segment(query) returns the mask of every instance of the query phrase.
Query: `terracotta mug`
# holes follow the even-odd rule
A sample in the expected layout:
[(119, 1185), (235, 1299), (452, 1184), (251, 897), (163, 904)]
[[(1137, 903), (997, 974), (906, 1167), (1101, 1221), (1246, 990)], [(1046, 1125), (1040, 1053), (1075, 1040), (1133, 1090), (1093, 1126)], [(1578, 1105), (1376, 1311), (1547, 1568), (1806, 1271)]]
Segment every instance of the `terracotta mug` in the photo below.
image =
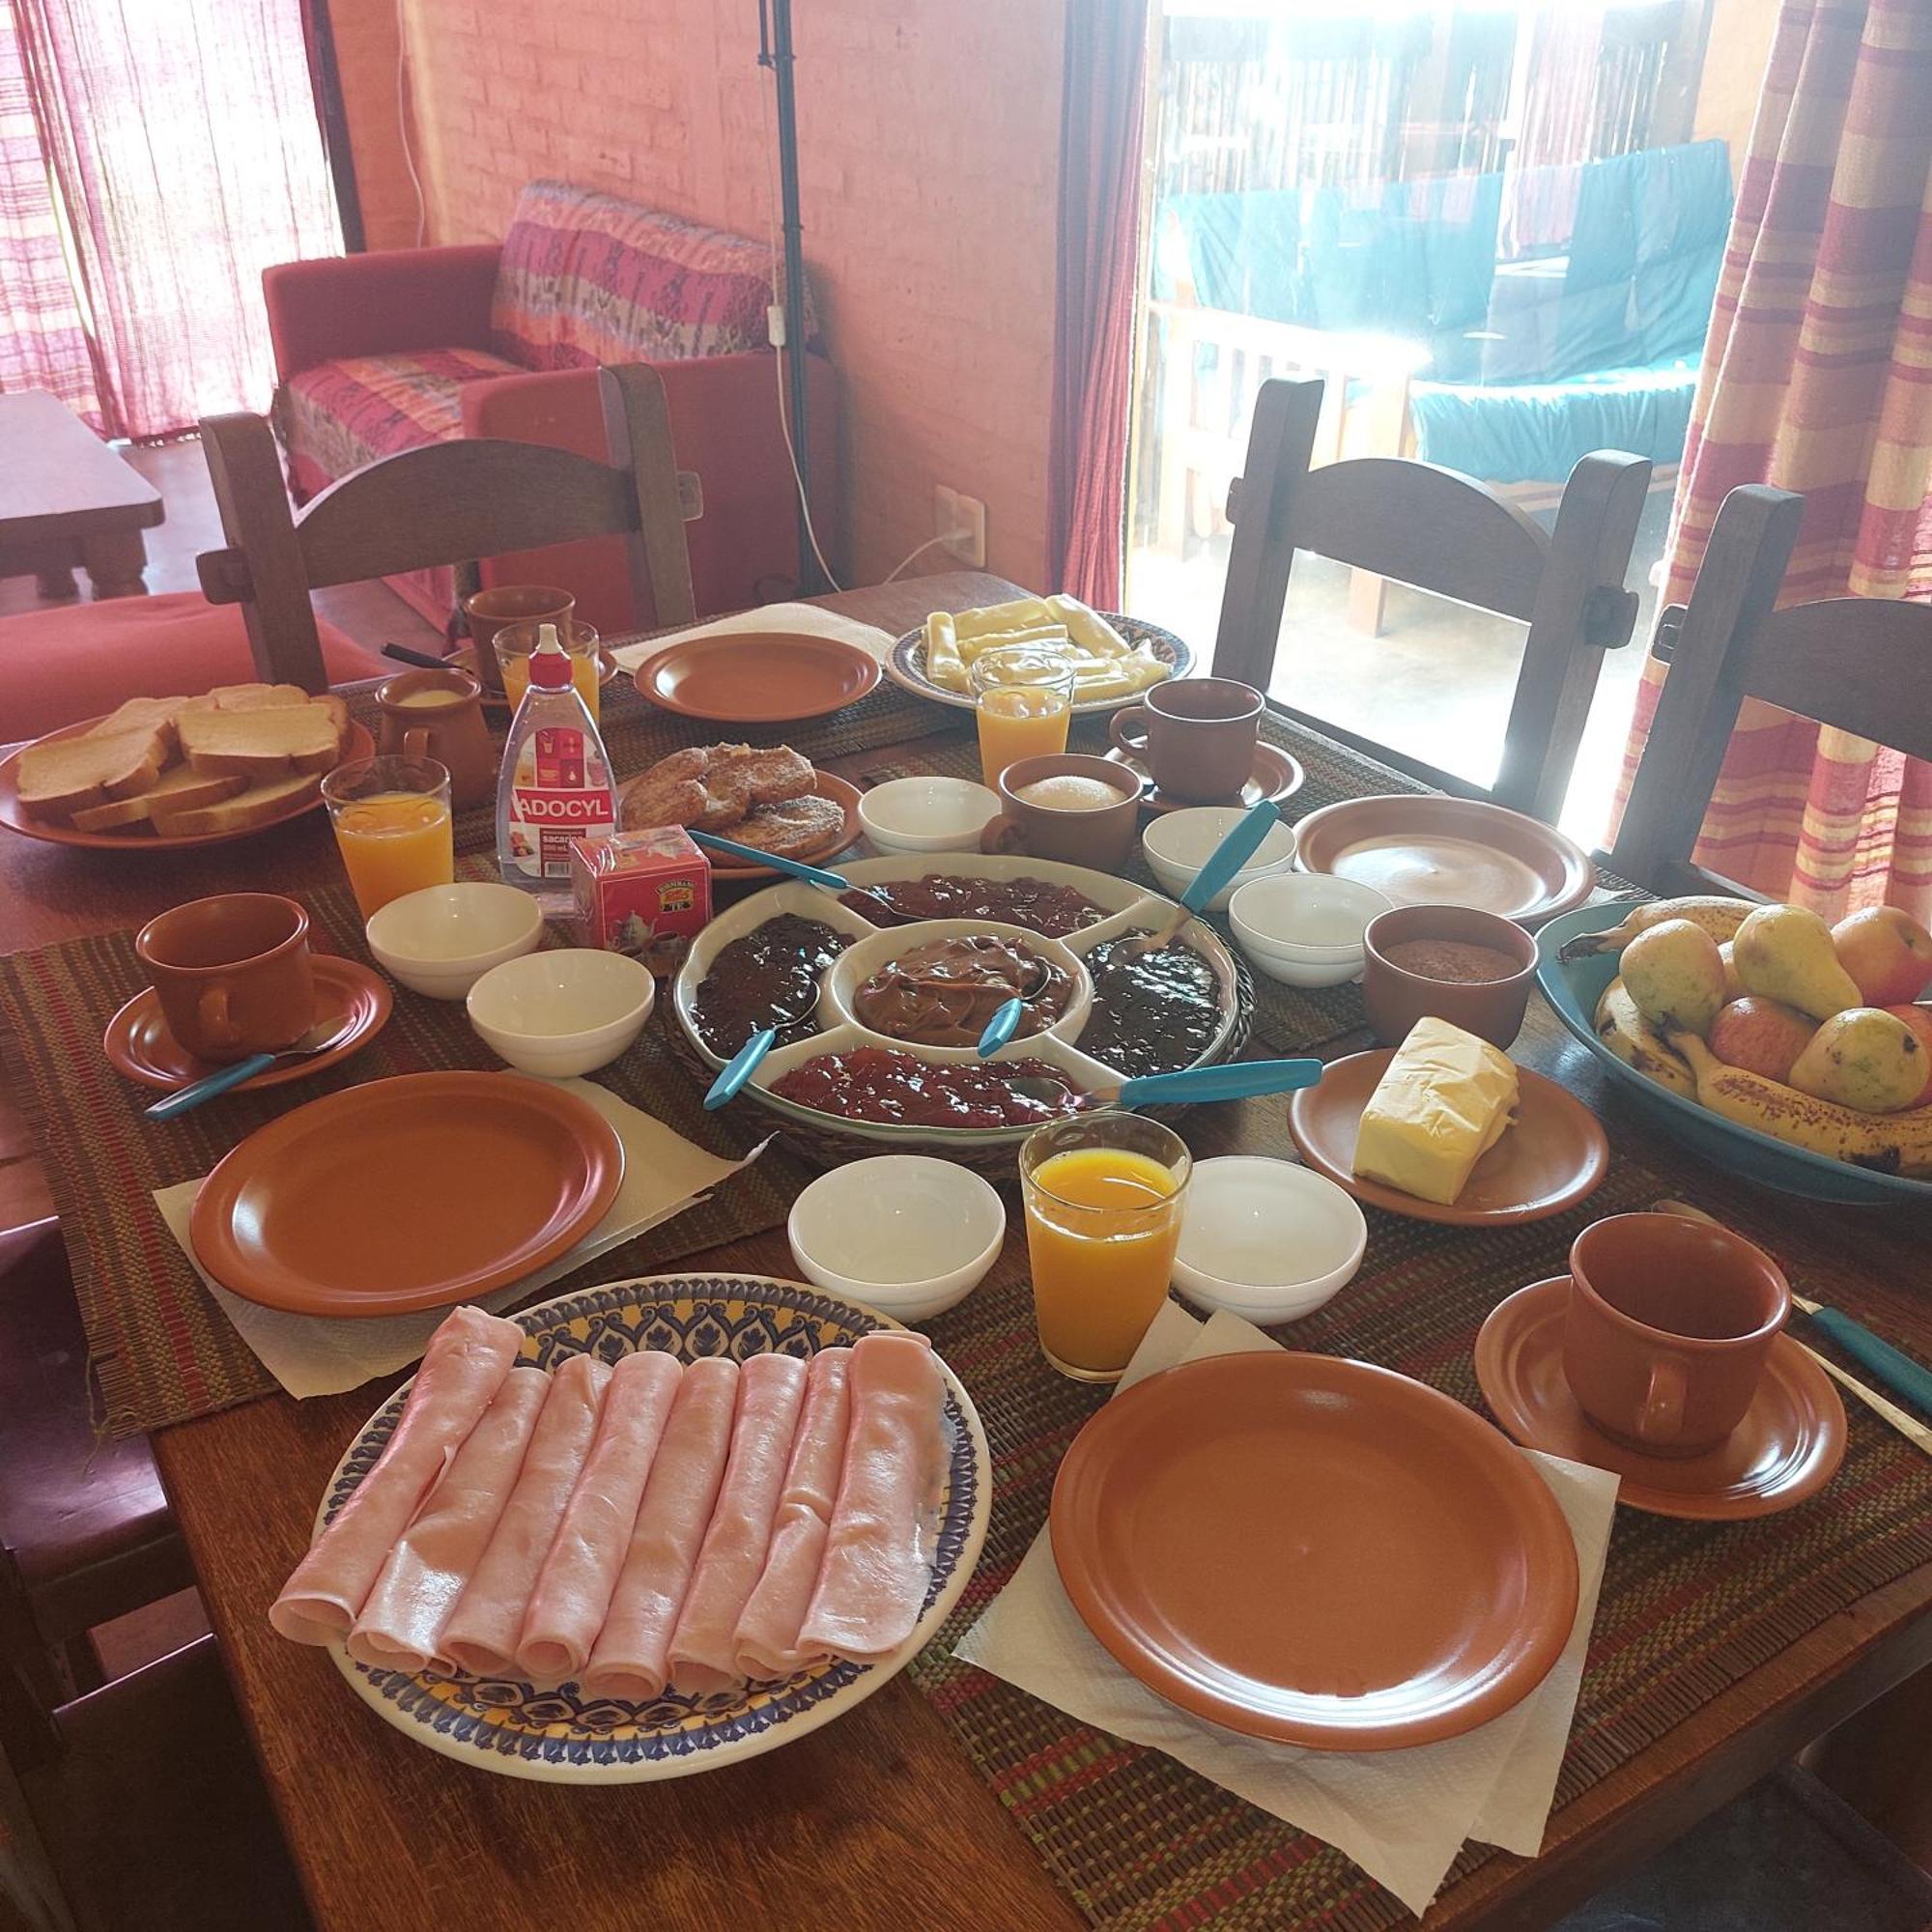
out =
[[(1520, 1031), (1538, 960), (1534, 937), (1514, 922), (1477, 908), (1443, 905), (1395, 907), (1370, 921), (1364, 935), (1363, 1001), (1368, 1021), (1379, 1044), (1400, 1047), (1418, 1018), (1438, 1017), (1507, 1050)], [(1493, 980), (1472, 980), (1437, 977), (1392, 961), (1388, 950), (1414, 941), (1446, 941), (1479, 946), (1505, 955), (1512, 964), (1506, 974)]]
[(274, 895), (237, 892), (188, 902), (155, 917), (135, 936), (136, 954), (156, 994), (176, 1041), (195, 1058), (220, 1064), (289, 1046), (314, 1023), (316, 1000), (306, 913), (297, 901)]
[(416, 760), (435, 759), (449, 770), (452, 801), (458, 807), (489, 803), (496, 795), (500, 759), (482, 712), (480, 682), (462, 669), (417, 669), (389, 678), (377, 691), (379, 712), (378, 753)]
[[(1134, 850), (1142, 784), (1131, 771), (1106, 758), (1074, 753), (1051, 753), (1016, 760), (999, 776), (998, 789), (1004, 810), (981, 831), (981, 850), (988, 853), (1023, 853), (1034, 858), (1113, 871), (1122, 867)], [(1115, 803), (1085, 809), (1065, 809), (1037, 803), (1019, 796), (1020, 791), (1045, 778), (1072, 776), (1097, 781), (1115, 794)]]
[(1750, 1408), (1773, 1346), (1788, 1318), (1791, 1297), (1783, 1274), (1768, 1255), (1728, 1229), (1668, 1213), (1641, 1212), (1609, 1217), (1583, 1230), (1571, 1249), (1571, 1285), (1563, 1336), (1563, 1369), (1575, 1398), (1593, 1424), (1615, 1439), (1650, 1455), (1694, 1457), (1720, 1444)]
[(513, 585), (481, 589), (463, 598), (462, 606), (472, 639), (476, 676), (486, 692), (500, 696), (504, 688), (495, 650), (497, 631), (514, 622), (547, 622), (562, 625), (574, 615), (575, 595), (555, 586)]
[(1134, 704), (1115, 713), (1108, 727), (1116, 747), (1146, 764), (1158, 788), (1168, 798), (1208, 805), (1237, 798), (1252, 771), (1264, 701), (1262, 692), (1234, 680), (1209, 677), (1181, 679), (1153, 686)]

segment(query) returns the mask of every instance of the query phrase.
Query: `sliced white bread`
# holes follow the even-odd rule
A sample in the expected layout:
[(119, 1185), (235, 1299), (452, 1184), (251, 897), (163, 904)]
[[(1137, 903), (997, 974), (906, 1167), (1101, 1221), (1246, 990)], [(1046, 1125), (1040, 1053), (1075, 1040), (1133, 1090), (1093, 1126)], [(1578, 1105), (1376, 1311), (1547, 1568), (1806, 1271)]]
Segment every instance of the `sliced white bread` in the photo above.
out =
[(39, 819), (64, 819), (78, 810), (147, 791), (159, 776), (168, 759), (169, 746), (162, 730), (152, 726), (104, 737), (83, 736), (46, 740), (22, 751), (16, 770), (16, 787), (22, 810)]
[(134, 729), (158, 729), (162, 731), (169, 749), (173, 750), (176, 740), (176, 721), (180, 713), (191, 700), (182, 696), (157, 697), (136, 697), (124, 701), (115, 711), (92, 725), (84, 735), (95, 738), (116, 736)]
[(177, 813), (219, 803), (247, 789), (249, 781), (242, 775), (204, 774), (179, 762), (163, 772), (150, 789), (133, 797), (114, 800), (74, 811), (71, 821), (76, 830), (96, 833), (134, 827), (147, 821), (159, 812)]
[(244, 792), (212, 805), (182, 811), (156, 811), (154, 821), (156, 832), (166, 838), (204, 836), (246, 831), (274, 821), (319, 796), (320, 775), (315, 773), (299, 773), (255, 782)]
[(342, 734), (341, 719), (328, 703), (304, 701), (301, 705), (237, 712), (189, 710), (183, 712), (178, 724), (182, 755), (198, 771), (206, 773), (238, 773), (252, 778), (269, 778), (294, 772), (324, 772), (338, 762)]
[(213, 710), (234, 712), (293, 708), (309, 703), (309, 695), (298, 686), (283, 683), (249, 682), (216, 687), (201, 696), (188, 701), (185, 708), (192, 710)]

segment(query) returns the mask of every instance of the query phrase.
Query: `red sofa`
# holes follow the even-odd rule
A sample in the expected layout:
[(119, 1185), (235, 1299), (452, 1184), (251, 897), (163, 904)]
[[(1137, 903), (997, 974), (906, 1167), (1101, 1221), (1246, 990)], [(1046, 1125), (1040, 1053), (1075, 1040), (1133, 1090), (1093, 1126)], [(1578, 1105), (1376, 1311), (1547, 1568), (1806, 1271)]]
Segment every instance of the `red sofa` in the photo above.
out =
[[(597, 367), (626, 361), (648, 361), (664, 380), (678, 465), (699, 477), (704, 516), (686, 526), (699, 614), (739, 610), (785, 593), (799, 577), (794, 484), (780, 426), (777, 356), (765, 345), (771, 259), (765, 246), (565, 183), (536, 182), (525, 189), (504, 242), (386, 252), (271, 267), (263, 279), (278, 376), (275, 418), (298, 502), (377, 457), (456, 436), (495, 436), (544, 442), (606, 457)], [(606, 539), (482, 563), (484, 582), (553, 582), (576, 592), (581, 616), (607, 632), (650, 625), (655, 613), (635, 608), (620, 544)], [(835, 540), (838, 384), (813, 336), (808, 370), (814, 521), (829, 553)], [(410, 602), (439, 625), (450, 614), (453, 578), (446, 569), (391, 581)]]

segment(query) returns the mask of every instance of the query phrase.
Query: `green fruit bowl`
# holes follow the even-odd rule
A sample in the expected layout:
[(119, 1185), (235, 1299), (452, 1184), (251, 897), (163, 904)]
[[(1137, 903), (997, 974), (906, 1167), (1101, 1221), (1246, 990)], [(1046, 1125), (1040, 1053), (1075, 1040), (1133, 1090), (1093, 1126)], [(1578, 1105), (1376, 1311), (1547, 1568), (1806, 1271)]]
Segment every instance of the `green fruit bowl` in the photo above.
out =
[(1593, 1022), (1597, 1002), (1619, 969), (1615, 956), (1604, 955), (1563, 964), (1557, 955), (1566, 940), (1618, 924), (1628, 910), (1628, 903), (1602, 903), (1577, 909), (1547, 923), (1538, 934), (1538, 983), (1565, 1028), (1652, 1114), (1658, 1124), (1697, 1153), (1735, 1174), (1787, 1193), (1819, 1200), (1873, 1207), (1904, 1202), (1932, 1203), (1932, 1182), (1881, 1172), (1821, 1155), (1727, 1120), (1656, 1083), (1613, 1055), (1597, 1037)]

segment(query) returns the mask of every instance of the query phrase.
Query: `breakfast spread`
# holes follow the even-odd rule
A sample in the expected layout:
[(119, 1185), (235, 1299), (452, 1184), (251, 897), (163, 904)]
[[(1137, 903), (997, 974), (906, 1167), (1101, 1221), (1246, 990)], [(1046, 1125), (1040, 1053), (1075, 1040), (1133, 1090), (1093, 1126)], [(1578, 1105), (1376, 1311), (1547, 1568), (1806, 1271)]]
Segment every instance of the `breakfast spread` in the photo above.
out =
[(1509, 1130), (1519, 1099), (1519, 1079), (1512, 1061), (1492, 1045), (1441, 1019), (1420, 1018), (1389, 1064), (1362, 1114), (1353, 1162), (1354, 1175), (1444, 1206), (1454, 1205), (1477, 1163)]
[(1461, 983), (1483, 983), (1511, 978), (1521, 970), (1520, 962), (1498, 949), (1468, 941), (1426, 938), (1400, 942), (1382, 949), (1382, 957), (1390, 964), (1419, 978)]
[[(784, 1073), (771, 1084), (773, 1094), (813, 1111), (857, 1121), (947, 1129), (983, 1129), (1036, 1124), (1078, 1110), (1084, 1101), (1064, 1071), (1033, 1058), (984, 1063), (929, 1063), (903, 1051), (860, 1046), (845, 1052), (822, 1054)], [(1056, 1092), (1052, 1101), (1013, 1086), (1015, 1079), (1051, 1083)]]
[(1063, 938), (1104, 918), (1102, 909), (1073, 888), (1031, 877), (998, 879), (929, 873), (916, 880), (883, 882), (869, 895), (847, 894), (841, 902), (876, 923), (882, 910), (881, 899), (905, 923), (932, 920), (975, 919), (1023, 926), (1046, 937)]
[(851, 1004), (862, 1025), (917, 1045), (974, 1046), (995, 1012), (1009, 999), (1020, 998), (1026, 1003), (1015, 1033), (1024, 1036), (1045, 1031), (1065, 1012), (1073, 986), (1065, 969), (1021, 943), (990, 935), (931, 939), (889, 962), (858, 987)]
[(761, 1027), (775, 1027), (780, 1044), (809, 1036), (819, 1024), (813, 1017), (820, 977), (851, 940), (821, 922), (785, 912), (762, 923), (753, 931), (728, 943), (712, 959), (694, 999), (694, 1018), (703, 1045), (722, 1059), (728, 1059)]
[(1178, 944), (1147, 952), (1133, 935), (1100, 942), (1084, 955), (1094, 992), (1090, 1014), (1079, 1035), (1079, 1049), (1129, 1078), (1176, 1070), (1196, 1065), (1217, 1037), (1222, 1019), (1219, 978), (1210, 962), (1191, 949)]
[(842, 807), (816, 792), (817, 775), (810, 761), (788, 747), (755, 748), (742, 743), (686, 749), (668, 755), (620, 788), (619, 826), (626, 830), (673, 825), (714, 833), (780, 857), (796, 857), (823, 849), (845, 826)]
[(1172, 675), (1172, 668), (1146, 644), (1130, 645), (1112, 624), (1075, 598), (1060, 596), (1026, 597), (959, 613), (934, 612), (925, 625), (924, 671), (927, 678), (945, 690), (964, 694), (971, 690), (971, 666), (985, 651), (1022, 645), (1045, 646), (1065, 657), (1074, 670), (1074, 702), (1127, 697)]

